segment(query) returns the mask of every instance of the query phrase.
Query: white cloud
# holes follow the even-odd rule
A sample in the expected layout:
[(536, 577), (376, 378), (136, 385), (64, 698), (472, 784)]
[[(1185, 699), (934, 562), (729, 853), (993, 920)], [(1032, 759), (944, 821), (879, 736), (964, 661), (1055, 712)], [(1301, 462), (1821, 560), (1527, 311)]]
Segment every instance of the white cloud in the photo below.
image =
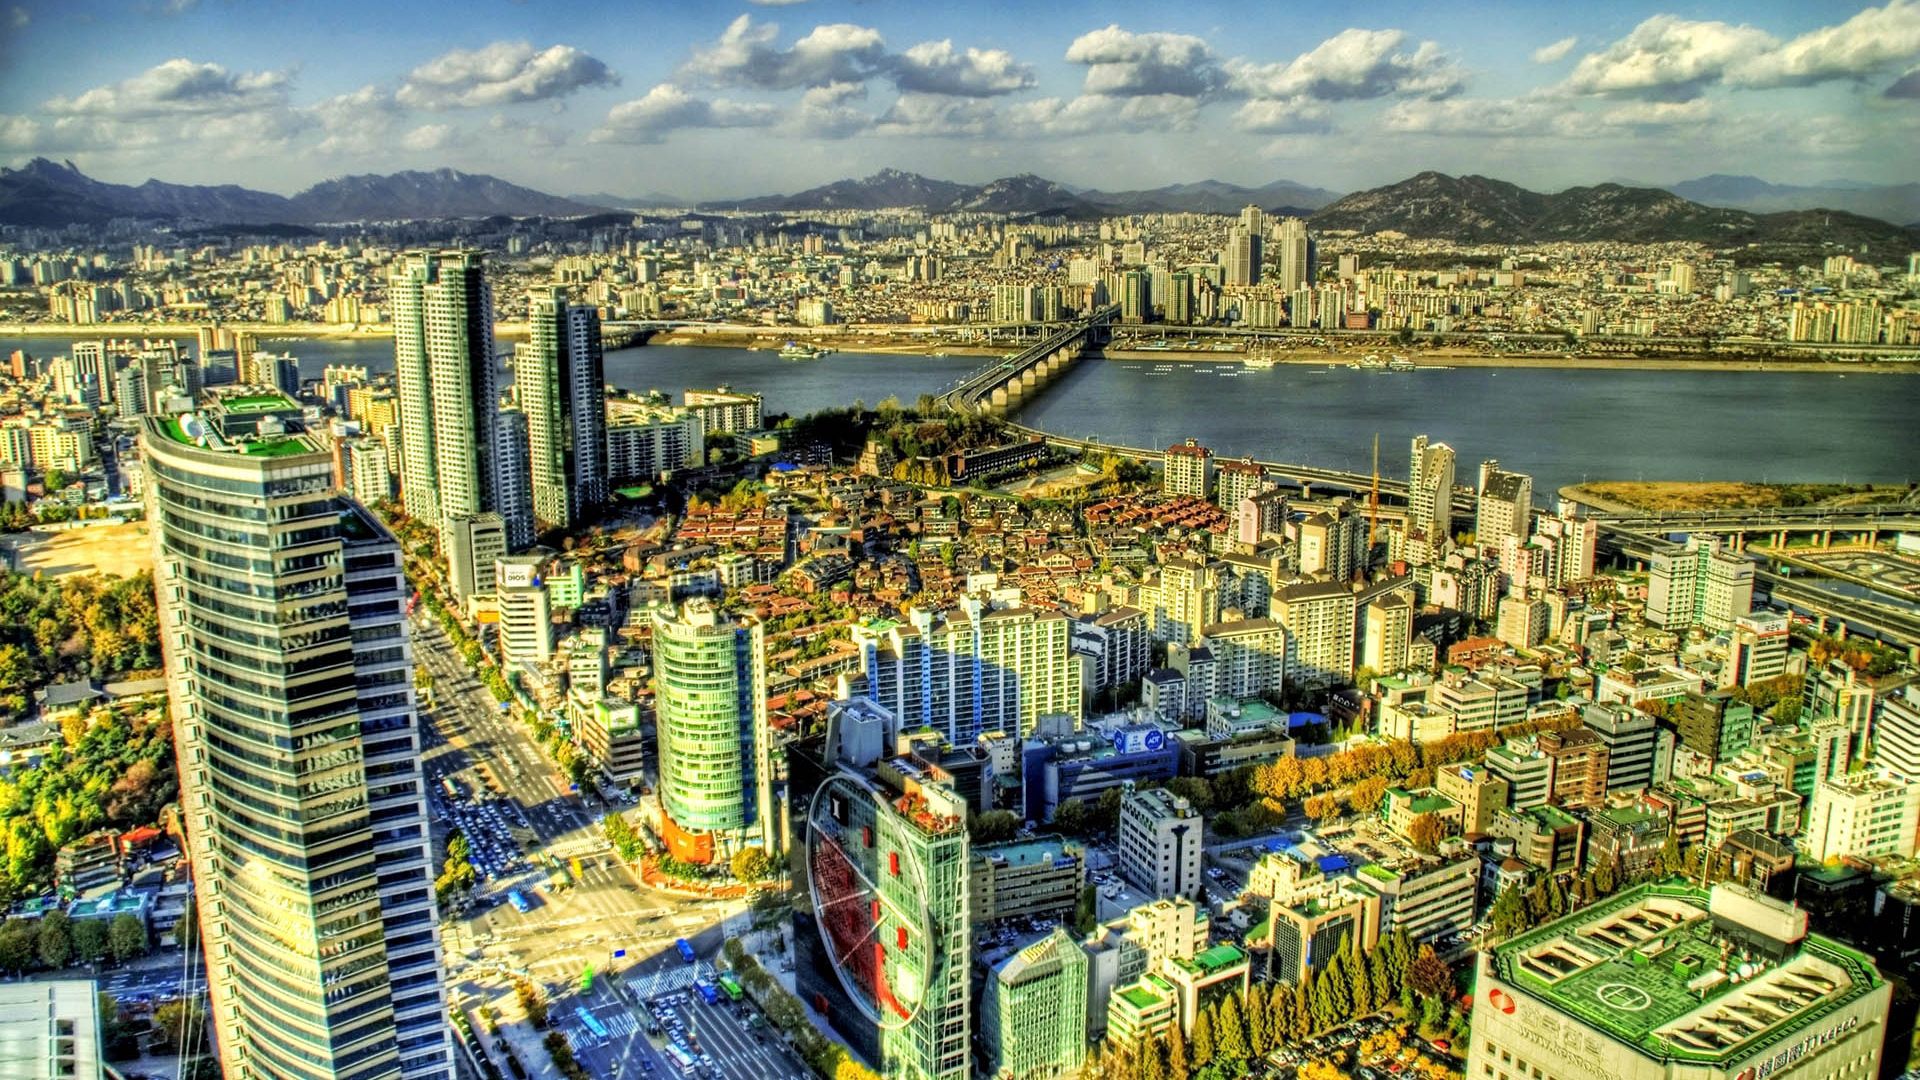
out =
[(324, 136), (313, 151), (321, 155), (344, 154), (357, 156), (378, 153), (390, 146), (393, 132), (398, 123), (399, 111), (391, 95), (375, 85), (366, 85), (354, 91), (327, 99), (307, 109), (323, 130)]
[(545, 149), (563, 146), (568, 140), (568, 131), (558, 124), (533, 122), (497, 113), (489, 117), (488, 128), (498, 136), (518, 136), (528, 146)]
[(683, 129), (768, 126), (779, 119), (779, 111), (775, 106), (696, 98), (671, 82), (655, 85), (644, 97), (614, 106), (600, 127), (589, 134), (589, 141), (604, 143), (656, 143), (671, 131)]
[(1223, 78), (1216, 58), (1204, 39), (1189, 35), (1160, 32), (1134, 33), (1115, 24), (1082, 35), (1071, 43), (1064, 57), (1067, 61), (1088, 66), (1083, 92), (1090, 96), (1137, 96), (1170, 95), (1193, 98), (1207, 96), (1219, 89)]
[(1401, 134), (1488, 137), (1537, 136), (1575, 139), (1701, 126), (1712, 118), (1712, 109), (1704, 99), (1683, 102), (1635, 101), (1600, 110), (1579, 110), (1565, 101), (1542, 96), (1516, 99), (1481, 99), (1411, 100), (1394, 103), (1381, 114), (1380, 123), (1385, 131)]
[(1674, 101), (1695, 97), (1724, 74), (1728, 67), (1741, 59), (1772, 48), (1776, 39), (1758, 28), (1715, 21), (1692, 21), (1661, 13), (1645, 20), (1624, 38), (1580, 60), (1566, 81), (1566, 88), (1578, 93), (1635, 96)]
[(1892, 0), (1883, 7), (1864, 9), (1843, 23), (1807, 32), (1772, 50), (1731, 65), (1729, 80), (1739, 85), (1757, 87), (1804, 86), (1835, 79), (1858, 79), (1894, 67), (1920, 54), (1920, 4), (1908, 0)]
[(864, 83), (848, 82), (813, 88), (805, 92), (793, 114), (792, 126), (802, 133), (821, 138), (843, 138), (870, 129), (875, 119), (865, 112), (851, 106), (851, 102), (864, 100), (868, 94)]
[(748, 2), (757, 6), (768, 7), (778, 7), (793, 6), (806, 2), (806, 0), (748, 0)]
[(1240, 130), (1262, 134), (1308, 134), (1329, 132), (1332, 127), (1330, 110), (1326, 106), (1304, 99), (1261, 99), (1246, 102), (1235, 112), (1234, 123)]
[(1253, 98), (1309, 98), (1325, 101), (1362, 100), (1389, 96), (1443, 98), (1459, 92), (1465, 77), (1434, 41), (1421, 42), (1410, 51), (1401, 49), (1408, 36), (1402, 31), (1347, 28), (1289, 62), (1266, 64), (1236, 61), (1229, 65), (1234, 87)]
[(1556, 63), (1565, 58), (1579, 41), (1578, 36), (1569, 36), (1534, 50), (1530, 55), (1532, 63), (1545, 65)]
[(476, 50), (455, 49), (420, 66), (412, 71), (396, 96), (402, 104), (422, 108), (479, 107), (556, 99), (589, 87), (618, 85), (620, 79), (602, 61), (570, 45), (554, 45), (540, 51), (528, 42), (501, 41)]
[(0, 148), (19, 151), (35, 151), (41, 146), (42, 129), (39, 122), (29, 117), (9, 114), (0, 114)]
[(975, 97), (1002, 95), (1031, 88), (1035, 82), (1032, 68), (1020, 63), (1007, 51), (995, 49), (983, 50), (970, 47), (960, 52), (949, 40), (923, 42), (911, 47), (893, 61), (891, 77), (901, 91)]
[(73, 98), (55, 97), (44, 104), (49, 113), (66, 116), (94, 116), (119, 120), (172, 116), (235, 113), (284, 106), (290, 77), (286, 72), (233, 72), (218, 64), (175, 57), (122, 82), (90, 89)]
[(879, 72), (888, 61), (883, 38), (877, 30), (850, 24), (827, 24), (818, 26), (788, 49), (777, 47), (778, 25), (754, 22), (751, 16), (743, 14), (733, 21), (714, 44), (696, 49), (686, 68), (687, 74), (715, 85), (734, 85), (773, 90), (823, 86), (838, 82), (860, 82)]
[(444, 149), (458, 143), (458, 134), (452, 126), (444, 123), (419, 125), (408, 132), (402, 137), (400, 143), (405, 149), (416, 152), (426, 152)]
[(1045, 98), (1010, 106), (1005, 116), (1012, 134), (1063, 136), (1112, 133), (1189, 131), (1195, 126), (1201, 104), (1196, 98), (1177, 94), (1119, 96), (1084, 94), (1071, 99)]
[(945, 95), (907, 93), (902, 95), (875, 121), (874, 130), (876, 134), (916, 137), (983, 136), (993, 125), (995, 113), (991, 105), (982, 101)]

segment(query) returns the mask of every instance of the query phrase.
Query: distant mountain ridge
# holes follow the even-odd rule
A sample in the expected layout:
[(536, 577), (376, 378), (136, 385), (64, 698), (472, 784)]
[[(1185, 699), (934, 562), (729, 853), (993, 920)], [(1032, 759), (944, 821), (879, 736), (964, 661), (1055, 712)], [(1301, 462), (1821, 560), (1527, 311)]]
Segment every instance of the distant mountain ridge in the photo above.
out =
[(1472, 243), (1517, 243), (1563, 241), (1609, 241), (1632, 242), (1693, 241), (1724, 247), (1755, 245), (1813, 251), (1833, 245), (1848, 249), (1868, 248), (1879, 258), (1900, 258), (1920, 245), (1920, 234), (1901, 226), (1843, 211), (1801, 210), (1759, 214), (1743, 210), (1705, 206), (1664, 190), (1608, 183), (1544, 194), (1480, 175), (1454, 176), (1428, 171), (1394, 184), (1348, 195), (1314, 213), (1311, 221), (1318, 229), (1367, 233), (1394, 231), (1417, 237)]
[(1256, 189), (1210, 180), (1146, 190), (1108, 192), (1075, 188), (1027, 172), (975, 185), (930, 178), (890, 167), (865, 178), (840, 180), (799, 192), (701, 203), (700, 209), (758, 212), (919, 208), (931, 212), (976, 212), (1018, 215), (1056, 215), (1084, 219), (1118, 213), (1182, 212), (1233, 213), (1250, 203), (1267, 208), (1316, 208), (1336, 199), (1336, 193), (1283, 180)]
[(91, 179), (72, 164), (36, 158), (20, 169), (0, 169), (0, 223), (36, 226), (103, 223), (116, 218), (190, 219), (222, 224), (310, 223), (377, 219), (384, 220), (442, 217), (525, 216), (574, 216), (598, 212), (603, 208), (547, 194), (490, 176), (447, 169), (349, 176), (323, 181), (291, 197), (229, 185), (177, 185), (150, 179), (139, 186), (114, 184)]
[(1876, 185), (1838, 179), (1811, 186), (1774, 184), (1751, 176), (1716, 174), (1667, 185), (1666, 189), (1682, 197), (1706, 205), (1765, 213), (1792, 210), (1830, 209), (1849, 212), (1896, 223), (1920, 220), (1920, 183)]

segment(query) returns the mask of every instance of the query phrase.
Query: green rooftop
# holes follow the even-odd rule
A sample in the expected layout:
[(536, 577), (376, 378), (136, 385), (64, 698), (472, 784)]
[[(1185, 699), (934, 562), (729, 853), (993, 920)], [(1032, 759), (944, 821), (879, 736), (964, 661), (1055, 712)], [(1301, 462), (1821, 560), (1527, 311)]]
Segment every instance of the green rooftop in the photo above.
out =
[(261, 393), (218, 398), (220, 409), (229, 414), (299, 410), (299, 405), (283, 394), (275, 393)]
[(1246, 962), (1247, 954), (1236, 946), (1229, 944), (1221, 944), (1209, 948), (1197, 954), (1189, 960), (1177, 960), (1173, 961), (1183, 968), (1205, 975), (1212, 975)]
[(1167, 1000), (1143, 984), (1134, 984), (1116, 992), (1136, 1009), (1144, 1010), (1149, 1009)]
[[(1795, 952), (1777, 961), (1754, 956), (1759, 968), (1737, 979), (1747, 955), (1742, 940), (1717, 928), (1706, 892), (1677, 881), (1630, 890), (1495, 947), (1492, 957), (1493, 973), (1502, 981), (1658, 1060), (1729, 1062), (1814, 1027), (1819, 1019), (1882, 983), (1867, 957), (1814, 934), (1801, 939)], [(1838, 985), (1825, 982), (1836, 968)]]

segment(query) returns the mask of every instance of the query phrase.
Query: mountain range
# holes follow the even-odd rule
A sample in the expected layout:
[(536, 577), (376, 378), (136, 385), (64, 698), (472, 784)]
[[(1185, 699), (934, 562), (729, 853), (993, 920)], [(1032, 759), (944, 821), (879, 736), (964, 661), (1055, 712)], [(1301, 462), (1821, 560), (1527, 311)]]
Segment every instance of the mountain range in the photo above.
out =
[(1840, 210), (1893, 222), (1920, 223), (1920, 183), (1876, 185), (1838, 179), (1810, 186), (1774, 184), (1752, 176), (1716, 174), (1667, 185), (1667, 189), (1682, 197), (1705, 205), (1748, 210), (1761, 213), (1806, 209)]
[(291, 197), (234, 186), (177, 185), (151, 179), (138, 186), (107, 183), (84, 176), (75, 165), (36, 158), (20, 169), (0, 169), (0, 223), (43, 226), (104, 222), (114, 218), (192, 219), (222, 224), (302, 223), (487, 216), (492, 214), (570, 216), (596, 212), (601, 208), (533, 190), (491, 176), (446, 169), (342, 177), (323, 181)]
[[(1527, 243), (1563, 240), (1687, 241), (1816, 252), (1824, 246), (1865, 247), (1877, 257), (1900, 258), (1920, 247), (1920, 232), (1840, 207), (1759, 210), (1713, 204), (1728, 201), (1793, 203), (1820, 194), (1895, 199), (1903, 188), (1865, 185), (1789, 188), (1746, 177), (1706, 177), (1675, 186), (1699, 193), (1698, 200), (1657, 188), (1608, 183), (1543, 194), (1488, 177), (1424, 172), (1398, 183), (1344, 195), (1284, 180), (1253, 188), (1212, 180), (1141, 190), (1078, 189), (1027, 173), (970, 185), (888, 168), (863, 179), (846, 179), (796, 193), (699, 204), (701, 210), (818, 211), (919, 207), (932, 212), (973, 212), (1089, 219), (1120, 213), (1177, 212), (1233, 213), (1249, 203), (1273, 212), (1309, 217), (1319, 231), (1400, 232), (1412, 236), (1475, 243)], [(0, 169), (0, 224), (39, 226), (96, 224), (117, 218), (161, 219), (233, 227), (461, 217), (568, 217), (687, 204), (675, 197), (555, 196), (486, 175), (444, 169), (328, 179), (290, 197), (228, 185), (178, 185), (151, 179), (137, 186), (94, 181), (71, 164), (35, 159), (21, 169)]]
[(1665, 190), (1609, 183), (1544, 194), (1480, 175), (1454, 176), (1428, 171), (1392, 185), (1347, 195), (1316, 212), (1310, 220), (1319, 230), (1364, 233), (1394, 231), (1411, 236), (1474, 243), (1577, 241), (1696, 241), (1723, 248), (1756, 246), (1771, 255), (1809, 255), (1833, 244), (1853, 252), (1863, 247), (1881, 259), (1903, 259), (1906, 252), (1920, 248), (1920, 231), (1845, 211), (1809, 209), (1763, 213), (1702, 205)]

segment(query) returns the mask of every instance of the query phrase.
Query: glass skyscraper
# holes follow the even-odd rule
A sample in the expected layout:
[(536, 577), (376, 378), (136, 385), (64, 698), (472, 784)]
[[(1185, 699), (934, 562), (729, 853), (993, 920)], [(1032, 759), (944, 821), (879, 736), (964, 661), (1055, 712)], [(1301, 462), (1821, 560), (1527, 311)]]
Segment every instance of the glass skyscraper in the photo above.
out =
[(364, 509), (332, 488), (329, 450), (301, 428), (299, 406), (277, 392), (238, 390), (211, 398), (195, 414), (142, 421), (148, 505), (157, 551), (155, 578), (188, 837), (218, 1045), (227, 1077), (308, 1080), (451, 1078), (452, 1069), (404, 604), (406, 592), (397, 542)]
[(762, 629), (756, 621), (730, 618), (704, 598), (688, 601), (680, 611), (656, 611), (653, 626), (655, 703), (661, 801), (666, 820), (665, 840), (674, 857), (701, 863), (722, 859), (741, 846), (777, 847), (778, 834), (773, 814)]
[(600, 322), (594, 307), (568, 304), (564, 288), (552, 287), (529, 291), (529, 338), (514, 353), (515, 392), (528, 423), (534, 515), (547, 527), (566, 528), (598, 511), (608, 498), (608, 472), (605, 381)]

